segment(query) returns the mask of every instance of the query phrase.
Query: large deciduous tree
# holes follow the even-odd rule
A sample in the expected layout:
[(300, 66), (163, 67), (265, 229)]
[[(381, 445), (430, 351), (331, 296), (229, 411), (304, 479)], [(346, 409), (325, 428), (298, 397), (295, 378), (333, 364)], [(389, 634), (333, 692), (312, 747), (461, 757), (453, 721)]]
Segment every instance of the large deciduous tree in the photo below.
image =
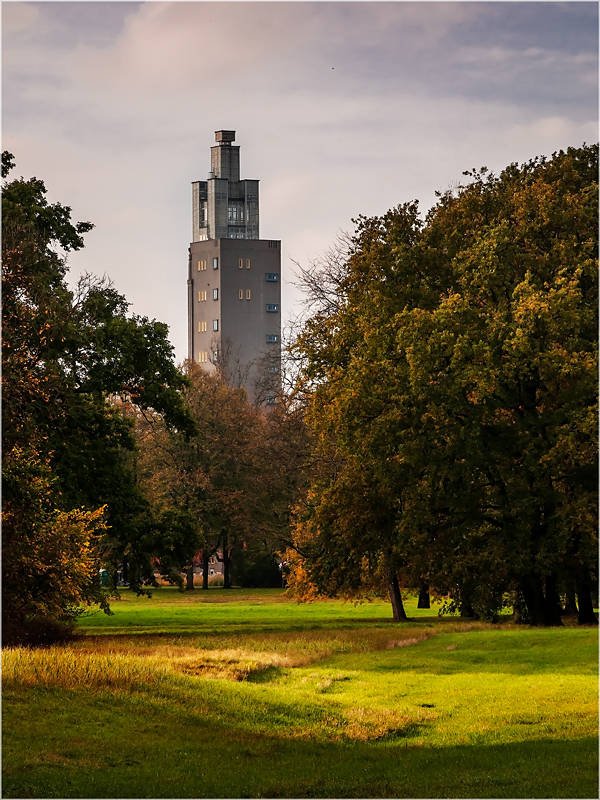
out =
[(311, 393), (310, 424), (337, 459), (337, 467), (315, 483), (298, 523), (297, 542), (304, 555), (303, 573), (321, 592), (355, 591), (367, 581), (374, 557), (386, 562), (400, 580), (417, 586), (422, 580), (453, 600), (464, 613), (494, 615), (507, 592), (513, 592), (526, 619), (535, 624), (560, 624), (559, 596), (575, 585), (581, 622), (596, 622), (590, 599), (590, 585), (597, 580), (597, 148), (584, 146), (504, 170), (498, 177), (483, 170), (469, 174), (470, 182), (442, 196), (423, 222), (410, 204), (373, 219), (360, 218), (343, 277), (336, 277), (337, 301), (314, 312), (296, 346), (305, 361), (304, 380)]
[[(90, 223), (72, 223), (70, 207), (47, 203), (45, 186), (40, 179), (5, 181), (2, 192), (2, 282), (3, 498), (4, 524), (2, 554), (4, 634), (16, 640), (35, 615), (71, 621), (82, 603), (103, 600), (97, 579), (101, 547), (123, 552), (138, 548), (143, 503), (126, 455), (134, 446), (132, 424), (113, 401), (120, 398), (140, 409), (151, 409), (183, 431), (194, 427), (179, 394), (186, 380), (175, 367), (165, 325), (127, 314), (128, 305), (107, 280), (84, 276), (73, 290), (67, 284), (67, 253), (83, 248), (83, 235), (93, 227)], [(3, 178), (14, 165), (11, 154), (3, 153)]]

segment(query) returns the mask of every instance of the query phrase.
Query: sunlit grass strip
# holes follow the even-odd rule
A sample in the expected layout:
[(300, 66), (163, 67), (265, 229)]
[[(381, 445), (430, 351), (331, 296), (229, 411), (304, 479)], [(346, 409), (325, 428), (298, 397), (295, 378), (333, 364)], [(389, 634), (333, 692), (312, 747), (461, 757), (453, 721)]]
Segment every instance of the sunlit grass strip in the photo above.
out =
[(2, 674), (5, 687), (16, 685), (29, 687), (38, 686), (70, 688), (99, 688), (140, 689), (166, 681), (176, 673), (194, 677), (239, 681), (256, 672), (272, 667), (302, 666), (329, 654), (329, 650), (305, 655), (270, 652), (255, 652), (241, 648), (206, 651), (188, 647), (169, 647), (157, 648), (151, 653), (141, 655), (136, 647), (129, 652), (115, 652), (95, 653), (66, 646), (35, 650), (24, 648), (5, 649), (2, 658)]
[[(417, 644), (435, 635), (434, 628), (410, 626), (399, 631), (345, 631), (334, 634), (322, 632), (244, 637), (243, 647), (233, 647), (236, 637), (208, 637), (202, 642), (179, 641), (166, 644), (158, 643), (149, 636), (146, 642), (117, 643), (113, 640), (103, 642), (96, 638), (61, 647), (36, 650), (17, 648), (4, 650), (2, 658), (3, 681), (5, 685), (39, 686), (60, 686), (66, 688), (93, 687), (140, 688), (166, 679), (176, 673), (197, 677), (240, 681), (252, 674), (273, 667), (289, 668), (306, 666), (336, 654), (389, 649)], [(449, 627), (458, 631), (474, 628), (473, 623), (456, 623)]]

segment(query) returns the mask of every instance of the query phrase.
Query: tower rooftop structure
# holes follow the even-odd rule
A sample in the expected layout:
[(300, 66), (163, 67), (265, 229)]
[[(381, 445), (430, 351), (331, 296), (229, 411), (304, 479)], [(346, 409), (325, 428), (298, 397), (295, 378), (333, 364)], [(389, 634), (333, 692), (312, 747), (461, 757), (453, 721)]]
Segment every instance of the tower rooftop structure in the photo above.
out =
[(240, 180), (240, 146), (234, 145), (235, 131), (223, 130), (215, 132), (216, 145), (211, 148), (211, 167), (206, 181), (198, 181), (192, 184), (193, 222), (192, 242), (223, 238), (236, 239), (259, 239), (259, 180)]
[(251, 401), (257, 404), (271, 404), (279, 393), (281, 356), (280, 344), (281, 330), (280, 298), (281, 294), (280, 240), (260, 240), (259, 235), (259, 180), (240, 180), (240, 147), (234, 144), (236, 132), (231, 130), (215, 131), (216, 145), (211, 147), (210, 168), (207, 180), (192, 182), (192, 242), (189, 249), (188, 296), (188, 356), (209, 372), (219, 368), (232, 384), (244, 386)]

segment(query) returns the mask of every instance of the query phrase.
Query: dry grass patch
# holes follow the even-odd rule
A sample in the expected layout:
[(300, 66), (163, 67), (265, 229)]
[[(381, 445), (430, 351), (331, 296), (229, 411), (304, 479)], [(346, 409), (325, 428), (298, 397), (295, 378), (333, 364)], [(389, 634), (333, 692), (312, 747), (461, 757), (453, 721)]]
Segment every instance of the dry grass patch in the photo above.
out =
[(457, 632), (473, 628), (473, 622), (444, 627), (442, 631), (436, 626), (425, 627), (408, 625), (402, 628), (387, 626), (382, 628), (364, 627), (332, 631), (318, 630), (295, 632), (264, 632), (258, 635), (252, 634), (166, 636), (149, 633), (127, 637), (122, 635), (88, 635), (68, 646), (81, 651), (119, 653), (142, 656), (160, 656), (168, 659), (198, 655), (199, 650), (213, 655), (222, 652), (227, 659), (231, 651), (254, 654), (263, 659), (266, 653), (276, 654), (285, 660), (285, 666), (302, 666), (336, 654), (383, 650), (423, 641), (440, 632)]
[(81, 687), (108, 687), (131, 688), (163, 680), (174, 673), (206, 678), (240, 681), (258, 672), (272, 668), (303, 667), (337, 654), (363, 653), (413, 645), (431, 638), (441, 631), (451, 633), (492, 627), (483, 623), (456, 622), (440, 627), (366, 628), (332, 631), (315, 630), (298, 633), (264, 633), (258, 636), (250, 635), (168, 637), (149, 634), (137, 637), (109, 636), (88, 636), (70, 644), (38, 650), (23, 648), (5, 649), (2, 658), (3, 678), (5, 685)]
[(33, 650), (25, 648), (4, 649), (2, 656), (2, 673), (4, 687), (17, 686), (32, 687), (36, 686), (59, 687), (72, 689), (87, 688), (110, 688), (129, 689), (156, 683), (166, 678), (168, 674), (168, 665), (155, 659), (139, 658), (121, 654), (96, 654), (77, 651), (67, 647), (55, 647), (46, 649)]
[(192, 654), (178, 656), (172, 659), (170, 663), (172, 669), (192, 676), (240, 681), (252, 674), (273, 667), (282, 667), (297, 666), (289, 656), (266, 652), (255, 652), (239, 649), (203, 651)]

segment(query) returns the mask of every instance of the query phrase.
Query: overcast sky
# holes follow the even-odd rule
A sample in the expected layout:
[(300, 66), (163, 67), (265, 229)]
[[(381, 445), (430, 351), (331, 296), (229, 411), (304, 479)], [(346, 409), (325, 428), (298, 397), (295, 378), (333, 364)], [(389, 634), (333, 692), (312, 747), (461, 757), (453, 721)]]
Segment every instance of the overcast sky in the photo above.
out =
[(83, 271), (109, 275), (131, 304), (132, 312), (167, 322), (178, 361), (187, 356), (186, 297), (187, 251), (191, 235), (191, 182), (207, 178), (215, 130), (235, 129), (241, 150), (241, 178), (260, 179), (261, 238), (282, 239), (283, 317), (294, 311), (293, 260), (303, 263), (323, 253), (358, 214), (377, 215), (405, 201), (418, 199), (424, 212), (434, 201), (434, 192), (457, 184), (464, 170), (485, 165), (497, 172), (509, 163), (598, 140), (598, 5), (594, 2), (413, 2), (146, 2), (3, 2), (3, 148), (15, 154), (17, 169), (11, 174), (44, 179), (50, 199), (72, 206), (74, 219), (95, 222), (84, 251), (69, 257), (73, 276)]

